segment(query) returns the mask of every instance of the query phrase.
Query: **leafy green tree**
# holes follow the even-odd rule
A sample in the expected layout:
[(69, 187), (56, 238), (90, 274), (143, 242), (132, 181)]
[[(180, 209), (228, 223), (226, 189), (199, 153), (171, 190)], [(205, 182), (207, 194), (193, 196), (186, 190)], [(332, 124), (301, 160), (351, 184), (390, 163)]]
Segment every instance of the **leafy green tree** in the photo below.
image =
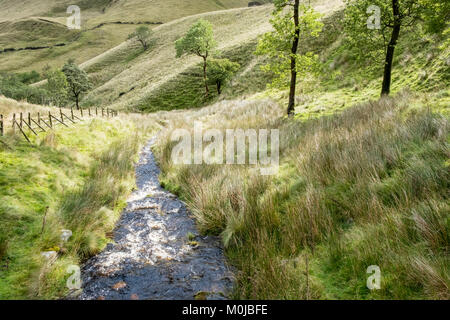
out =
[[(348, 44), (353, 47), (360, 48), (360, 57), (364, 59), (368, 59), (380, 62), (384, 58), (384, 70), (381, 95), (389, 95), (391, 88), (393, 63), (396, 47), (402, 32), (406, 29), (412, 29), (428, 14), (434, 11), (433, 7), (444, 1), (416, 0), (346, 0), (345, 19), (344, 21)], [(379, 26), (369, 26), (368, 19), (370, 19), (371, 11), (376, 15), (379, 9)]]
[(22, 82), (23, 78), (19, 75), (15, 74), (0, 73), (0, 94), (12, 99), (19, 100), (25, 100), (30, 103), (39, 104), (43, 105), (48, 103), (49, 99), (49, 94), (47, 90), (43, 88), (38, 88), (30, 86)]
[(61, 108), (67, 101), (68, 97), (68, 91), (69, 85), (67, 79), (65, 75), (62, 71), (58, 70), (50, 70), (46, 72), (47, 82), (47, 89), (49, 93), (50, 98), (53, 104)]
[(19, 73), (18, 76), (21, 82), (22, 82), (25, 84), (31, 84), (39, 81), (40, 79), (41, 81), (41, 77), (39, 73), (33, 70), (34, 71), (29, 72)]
[(233, 62), (228, 59), (210, 59), (208, 62), (208, 79), (216, 85), (218, 94), (220, 95), (222, 91), (222, 87), (225, 83), (227, 81), (231, 78), (240, 67), (238, 63)]
[(82, 70), (75, 64), (73, 60), (69, 60), (63, 67), (62, 71), (65, 75), (69, 86), (69, 91), (70, 95), (75, 102), (78, 110), (79, 110), (79, 102), (82, 94), (90, 90), (92, 86), (87, 74), (84, 70)]
[(450, 23), (450, 1), (446, 0), (422, 0), (424, 8), (424, 20), (427, 25), (428, 31), (435, 33), (443, 33), (445, 29)]
[(203, 75), (206, 93), (207, 97), (209, 94), (209, 90), (207, 78), (207, 60), (217, 45), (213, 33), (213, 29), (211, 23), (200, 18), (194, 25), (193, 24), (185, 36), (179, 39), (175, 42), (176, 54), (177, 58), (178, 58), (184, 55), (196, 55), (203, 58)]
[(299, 53), (299, 40), (311, 37), (317, 37), (323, 28), (323, 24), (320, 20), (321, 15), (315, 11), (311, 6), (305, 4), (301, 4), (299, 0), (274, 0), (275, 9), (272, 14), (273, 16), (270, 21), (274, 29), (274, 31), (268, 33), (263, 36), (258, 45), (256, 52), (257, 55), (268, 55), (270, 62), (263, 69), (274, 73), (276, 77), (273, 84), (279, 86), (285, 84), (290, 77), (290, 90), (288, 107), (287, 111), (288, 115), (293, 115), (295, 108), (295, 96), (298, 73), (304, 73), (311, 71), (317, 56), (310, 52), (303, 53)]
[(153, 31), (146, 26), (139, 26), (133, 33), (129, 34), (128, 39), (134, 39), (134, 38), (139, 42), (140, 42), (143, 47), (145, 52), (148, 48), (149, 48), (152, 36), (153, 36)]

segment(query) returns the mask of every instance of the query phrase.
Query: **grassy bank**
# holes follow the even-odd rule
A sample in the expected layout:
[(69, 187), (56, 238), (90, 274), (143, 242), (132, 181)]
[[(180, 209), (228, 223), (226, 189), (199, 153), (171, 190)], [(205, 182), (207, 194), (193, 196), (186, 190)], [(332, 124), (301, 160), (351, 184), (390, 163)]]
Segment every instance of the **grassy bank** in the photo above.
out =
[[(184, 197), (192, 210), (202, 231), (222, 236), (230, 261), (238, 268), (235, 298), (258, 299), (448, 299), (450, 282), (448, 193), (449, 187), (449, 132), (448, 117), (434, 111), (433, 106), (423, 102), (420, 96), (404, 93), (393, 99), (385, 99), (355, 106), (341, 113), (308, 120), (284, 120), (279, 105), (269, 101), (241, 102), (223, 102), (211, 107), (187, 113), (173, 124), (174, 128), (191, 129), (193, 119), (203, 121), (205, 128), (280, 128), (281, 169), (276, 176), (264, 177), (248, 166), (211, 166), (205, 165), (177, 166), (172, 163), (170, 157), (174, 143), (169, 142), (170, 130), (158, 150), (164, 185)], [(365, 285), (369, 275), (365, 272), (370, 265), (379, 265), (382, 275), (381, 290), (370, 291)]]
[(205, 97), (204, 90), (204, 84), (202, 80), (203, 65), (201, 63), (188, 69), (162, 85), (142, 101), (138, 108), (142, 112), (154, 112), (162, 110), (175, 110), (197, 108), (211, 104), (219, 100), (235, 98), (260, 92), (266, 90), (266, 84), (271, 81), (271, 75), (264, 72), (260, 69), (263, 59), (257, 58), (254, 54), (257, 42), (251, 41), (240, 46), (221, 52), (218, 57), (222, 59), (228, 59), (239, 64), (240, 67), (232, 81), (227, 81), (224, 91), (220, 97), (217, 93), (216, 84), (212, 82), (209, 83), (211, 91), (208, 97)]
[[(25, 298), (54, 299), (67, 294), (66, 281), (70, 275), (65, 272), (69, 265), (78, 265), (85, 259), (100, 251), (108, 242), (108, 233), (112, 230), (122, 208), (126, 196), (134, 186), (134, 165), (140, 145), (151, 129), (138, 125), (133, 117), (124, 116), (120, 119), (110, 120), (95, 119), (83, 122), (69, 128), (60, 128), (33, 138), (32, 144), (27, 144), (21, 136), (10, 134), (1, 139), (0, 150), (0, 240), (0, 299), (21, 299)], [(58, 251), (58, 259), (51, 265), (40, 254), (45, 251)], [(73, 233), (72, 237), (65, 245), (60, 238), (62, 229), (70, 229)], [(32, 107), (25, 104), (24, 109)]]
[[(32, 46), (51, 46), (59, 43), (66, 45), (40, 50), (9, 51), (1, 56), (0, 65), (0, 71), (17, 72), (36, 70), (40, 72), (48, 64), (54, 67), (61, 67), (69, 58), (74, 58), (78, 63), (82, 63), (99, 55), (125, 41), (128, 35), (139, 25), (148, 24), (152, 27), (184, 17), (200, 13), (233, 8), (246, 7), (248, 2), (244, 0), (206, 0), (202, 1), (190, 0), (181, 2), (174, 0), (155, 0), (150, 3), (146, 0), (127, 0), (111, 1), (107, 0), (55, 1), (42, 0), (38, 3), (32, 0), (24, 0), (19, 5), (14, 1), (1, 1), (0, 6), (0, 49), (9, 48), (17, 49)], [(67, 8), (71, 5), (78, 5), (82, 13), (82, 30), (68, 30), (66, 26), (67, 16)]]

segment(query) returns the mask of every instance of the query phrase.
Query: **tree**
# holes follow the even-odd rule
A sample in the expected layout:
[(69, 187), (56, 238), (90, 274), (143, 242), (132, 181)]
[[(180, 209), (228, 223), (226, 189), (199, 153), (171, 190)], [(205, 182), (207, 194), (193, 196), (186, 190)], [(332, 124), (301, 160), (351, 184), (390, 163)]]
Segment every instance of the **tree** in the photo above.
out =
[(208, 79), (216, 84), (218, 94), (220, 95), (222, 91), (222, 87), (224, 83), (230, 79), (237, 70), (239, 70), (240, 66), (238, 63), (233, 62), (228, 59), (211, 59), (208, 63)]
[(449, 26), (450, 22), (450, 1), (446, 0), (421, 0), (423, 1), (425, 21), (426, 22), (428, 31), (441, 34), (445, 32), (445, 29)]
[(274, 31), (268, 33), (263, 36), (258, 45), (256, 52), (257, 55), (267, 55), (270, 59), (270, 63), (263, 67), (264, 70), (272, 72), (277, 76), (274, 82), (275, 85), (283, 85), (289, 74), (290, 89), (287, 115), (293, 115), (295, 108), (295, 97), (297, 80), (299, 72), (305, 73), (311, 71), (317, 56), (311, 52), (299, 53), (299, 42), (301, 38), (317, 37), (323, 28), (323, 24), (320, 20), (321, 15), (308, 5), (301, 4), (299, 0), (274, 0), (275, 9), (272, 14), (273, 16), (270, 21), (274, 29)]
[(31, 84), (39, 81), (41, 78), (40, 74), (34, 70), (30, 72), (19, 73), (18, 76), (21, 82), (22, 82), (25, 84)]
[(69, 92), (76, 104), (77, 109), (79, 110), (79, 102), (82, 94), (86, 92), (91, 88), (91, 84), (88, 77), (87, 73), (79, 68), (74, 62), (73, 60), (70, 60), (64, 65), (62, 70), (66, 77), (69, 87)]
[(145, 52), (149, 47), (150, 43), (153, 33), (153, 31), (146, 26), (139, 26), (133, 33), (129, 34), (128, 39), (131, 39), (136, 38), (138, 42), (140, 42), (143, 47)]
[(63, 106), (67, 102), (68, 94), (68, 90), (69, 86), (65, 75), (62, 71), (58, 70), (46, 70), (47, 85), (47, 89), (52, 103), (59, 107)]
[(206, 93), (207, 97), (209, 94), (209, 90), (207, 78), (207, 60), (213, 50), (216, 48), (217, 44), (214, 39), (212, 26), (210, 22), (200, 19), (193, 25), (191, 27), (185, 36), (179, 39), (175, 42), (176, 52), (177, 59), (178, 58), (184, 55), (196, 55), (203, 58), (203, 75)]
[(417, 24), (429, 12), (431, 7), (443, 1), (415, 0), (346, 0), (347, 4), (345, 12), (345, 28), (349, 45), (361, 49), (360, 53), (361, 57), (365, 59), (369, 58), (379, 62), (380, 57), (384, 57), (384, 68), (381, 95), (389, 95), (391, 90), (392, 74), (393, 64), (396, 47), (403, 29), (411, 28)]

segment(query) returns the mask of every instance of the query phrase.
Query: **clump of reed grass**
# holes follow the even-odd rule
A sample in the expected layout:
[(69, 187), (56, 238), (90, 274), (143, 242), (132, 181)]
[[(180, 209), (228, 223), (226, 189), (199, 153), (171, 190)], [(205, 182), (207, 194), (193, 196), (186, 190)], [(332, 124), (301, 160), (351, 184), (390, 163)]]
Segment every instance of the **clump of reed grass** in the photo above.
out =
[[(170, 129), (165, 135), (158, 150), (164, 184), (179, 193), (187, 202), (196, 218), (201, 232), (222, 235), (229, 259), (238, 269), (235, 298), (256, 299), (369, 298), (404, 299), (413, 298), (448, 299), (450, 286), (448, 255), (449, 246), (448, 209), (449, 172), (448, 167), (449, 150), (448, 145), (449, 119), (426, 108), (410, 110), (409, 105), (414, 98), (406, 92), (393, 99), (387, 98), (355, 106), (335, 115), (304, 121), (283, 118), (279, 107), (273, 102), (250, 102), (228, 101), (200, 110), (176, 114), (173, 128), (191, 129), (193, 119), (203, 121), (205, 127), (224, 128), (280, 128), (281, 167), (277, 176), (265, 177), (246, 166), (211, 166), (205, 165), (175, 166), (169, 157), (174, 144), (170, 140)], [(382, 272), (382, 290), (370, 291), (366, 286), (366, 268), (371, 265), (379, 265)]]

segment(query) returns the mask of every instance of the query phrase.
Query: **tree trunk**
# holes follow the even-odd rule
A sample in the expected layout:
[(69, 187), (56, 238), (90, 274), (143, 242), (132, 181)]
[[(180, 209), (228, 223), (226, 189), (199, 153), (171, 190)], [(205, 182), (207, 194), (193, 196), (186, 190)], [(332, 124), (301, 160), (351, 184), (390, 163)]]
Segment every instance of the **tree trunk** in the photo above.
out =
[(384, 72), (381, 97), (390, 94), (391, 81), (392, 75), (392, 69), (395, 50), (398, 40), (400, 32), (401, 26), (400, 13), (398, 0), (392, 0), (393, 11), (394, 17), (394, 22), (393, 29), (391, 37), (386, 53), (385, 65)]
[(206, 95), (208, 98), (209, 94), (209, 89), (207, 81), (207, 57), (205, 56), (202, 58), (204, 59), (203, 72), (204, 81), (205, 85)]
[(76, 102), (76, 106), (77, 110), (80, 110), (79, 103), (79, 95), (76, 95), (75, 98)]
[(218, 95), (221, 95), (221, 81), (218, 81), (216, 82)]
[(143, 40), (138, 40), (140, 41), (142, 46), (143, 46), (144, 51), (146, 51), (148, 48), (147, 42), (146, 42)]
[(300, 32), (299, 25), (299, 6), (300, 0), (295, 0), (294, 7), (294, 14), (295, 34), (291, 50), (292, 57), (291, 58), (291, 78), (290, 89), (288, 109), (287, 112), (289, 116), (293, 115), (295, 110), (295, 98), (297, 77), (296, 64), (296, 56), (298, 49)]

